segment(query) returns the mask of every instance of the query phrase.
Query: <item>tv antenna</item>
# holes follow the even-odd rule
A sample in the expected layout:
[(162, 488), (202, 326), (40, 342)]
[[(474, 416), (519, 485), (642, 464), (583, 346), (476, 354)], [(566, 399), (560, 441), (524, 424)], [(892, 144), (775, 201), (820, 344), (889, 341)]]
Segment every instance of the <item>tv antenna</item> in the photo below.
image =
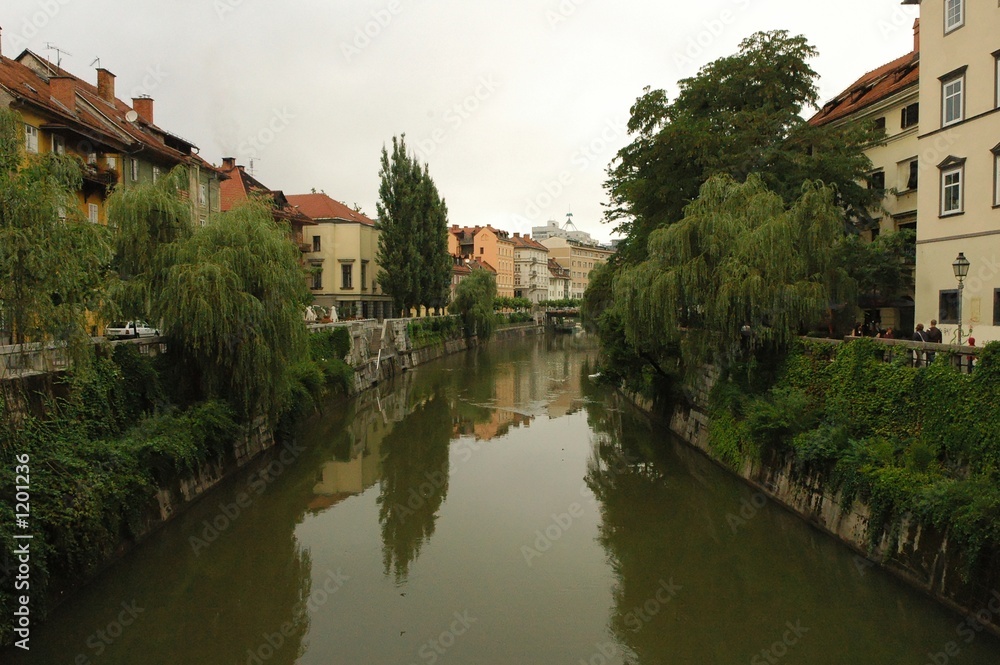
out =
[(566, 214), (567, 219), (563, 229), (568, 232), (572, 226), (573, 231), (579, 230), (576, 226), (573, 221), (573, 214), (571, 211)]
[(57, 56), (57, 62), (56, 64), (57, 68), (61, 68), (61, 59), (63, 55), (67, 55), (72, 56), (72, 54), (56, 46), (50, 42), (45, 42), (45, 49), (51, 51), (55, 51)]
[(91, 68), (92, 67), (96, 64), (98, 69), (102, 68), (101, 67), (100, 61), (100, 57), (95, 57), (95, 58), (90, 64)]
[(254, 176), (255, 166), (255, 161), (260, 161), (260, 158), (257, 158), (251, 157), (249, 161), (249, 168), (251, 176)]

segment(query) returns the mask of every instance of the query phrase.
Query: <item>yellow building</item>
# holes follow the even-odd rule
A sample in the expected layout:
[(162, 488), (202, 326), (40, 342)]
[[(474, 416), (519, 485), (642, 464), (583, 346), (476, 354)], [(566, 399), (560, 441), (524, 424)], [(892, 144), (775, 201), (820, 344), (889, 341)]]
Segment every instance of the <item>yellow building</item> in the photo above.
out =
[(550, 237), (540, 241), (549, 251), (549, 256), (570, 272), (570, 285), (569, 298), (576, 299), (581, 299), (589, 284), (589, 274), (595, 268), (606, 263), (615, 254), (614, 250), (594, 244), (586, 244), (570, 238), (562, 237)]
[(377, 261), (379, 231), (371, 219), (322, 193), (287, 196), (288, 203), (313, 220), (317, 225), (303, 227), (305, 251), (303, 258), (311, 270), (312, 278), (310, 286), (317, 305), (337, 308), (339, 318), (389, 318), (393, 316), (391, 298), (383, 292), (377, 281), (379, 269)]
[[(885, 143), (865, 151), (874, 166), (868, 180), (871, 187), (887, 190), (882, 203), (885, 213), (874, 215), (872, 227), (864, 232), (866, 239), (871, 240), (877, 235), (905, 229), (917, 230), (917, 194), (919, 182), (919, 62), (919, 20), (914, 27), (914, 49), (909, 53), (864, 75), (836, 97), (825, 104), (809, 121), (814, 125), (840, 125), (848, 123), (871, 123), (885, 129)], [(862, 295), (862, 305), (867, 321), (908, 334), (912, 333), (914, 322), (913, 288), (900, 301), (891, 301), (875, 294)]]
[(189, 201), (193, 221), (203, 224), (220, 211), (219, 184), (225, 176), (198, 156), (195, 145), (154, 125), (154, 101), (147, 97), (133, 99), (130, 105), (117, 98), (115, 92), (116, 76), (106, 69), (98, 69), (96, 84), (85, 82), (26, 49), (15, 60), (0, 54), (0, 104), (16, 111), (23, 118), (25, 135), (24, 149), (27, 154), (52, 152), (77, 156), (84, 167), (79, 200), (83, 215), (95, 223), (106, 223), (105, 200), (115, 186), (157, 179), (180, 164), (188, 168), (188, 186), (183, 193)]
[[(921, 78), (919, 98), (921, 108), (918, 207), (920, 219), (917, 242), (916, 320), (925, 324), (936, 318), (947, 342), (957, 341), (959, 317), (965, 334), (972, 326), (977, 343), (1000, 340), (1000, 49), (1000, 6), (994, 2), (959, 0), (906, 0), (903, 4), (919, 4), (921, 13)], [(961, 294), (953, 266), (960, 253), (971, 263)]]

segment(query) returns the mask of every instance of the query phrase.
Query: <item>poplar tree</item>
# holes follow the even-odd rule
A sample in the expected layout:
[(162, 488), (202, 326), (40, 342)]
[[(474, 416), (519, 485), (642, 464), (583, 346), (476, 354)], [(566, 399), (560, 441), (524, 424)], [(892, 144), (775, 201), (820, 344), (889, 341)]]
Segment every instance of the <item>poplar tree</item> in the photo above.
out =
[(381, 269), (378, 280), (386, 292), (393, 297), (396, 308), (406, 311), (422, 306), (439, 308), (446, 304), (451, 273), (451, 262), (447, 250), (448, 217), (446, 203), (440, 196), (426, 164), (421, 167), (416, 156), (408, 153), (404, 136), (393, 137), (391, 156), (385, 145), (382, 150), (380, 176), (379, 199), (377, 206), (380, 228), (378, 260)]
[(111, 249), (108, 229), (84, 219), (76, 193), (82, 187), (82, 163), (72, 156), (52, 154), (24, 155), (24, 124), (17, 112), (0, 108), (0, 327), (8, 331), (14, 343), (56, 341), (68, 342), (75, 355), (86, 346), (91, 318), (89, 313), (97, 310), (103, 298)]

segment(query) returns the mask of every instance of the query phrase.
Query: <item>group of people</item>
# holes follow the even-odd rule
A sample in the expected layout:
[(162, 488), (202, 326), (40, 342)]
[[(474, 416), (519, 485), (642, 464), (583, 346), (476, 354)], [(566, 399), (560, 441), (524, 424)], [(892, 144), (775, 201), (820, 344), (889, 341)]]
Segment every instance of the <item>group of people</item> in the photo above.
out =
[[(937, 320), (932, 319), (930, 323), (930, 328), (925, 330), (922, 323), (917, 324), (911, 341), (916, 341), (930, 343), (943, 343), (943, 338), (942, 333), (937, 327)], [(970, 328), (969, 333), (965, 341), (965, 345), (970, 346), (976, 346), (976, 341), (974, 337), (972, 328)]]
[(863, 325), (860, 323), (856, 323), (851, 334), (856, 337), (872, 337), (886, 339), (896, 339), (895, 332), (893, 328), (882, 329), (877, 322), (868, 322)]

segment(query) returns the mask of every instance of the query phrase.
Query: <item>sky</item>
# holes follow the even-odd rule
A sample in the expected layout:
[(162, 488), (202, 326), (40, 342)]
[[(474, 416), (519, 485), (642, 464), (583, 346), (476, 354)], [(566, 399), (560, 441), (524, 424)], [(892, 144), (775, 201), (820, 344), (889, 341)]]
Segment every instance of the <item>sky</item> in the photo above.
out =
[(575, 225), (603, 241), (615, 236), (604, 219), (606, 171), (618, 150), (631, 142), (627, 129), (630, 107), (648, 85), (676, 97), (678, 82), (713, 60), (737, 52), (740, 41), (756, 31), (782, 29), (805, 36), (820, 52), (813, 62), (822, 101), (829, 100), (865, 73), (912, 50), (915, 7), (902, 7), (899, 0), (840, 0), (834, 4), (796, 0), (703, 0), (691, 3), (656, 0), (89, 0), (5, 0), (0, 7), (3, 56), (16, 57), (25, 47), (49, 58), (80, 78), (96, 83), (97, 65), (115, 73), (118, 98), (147, 94), (155, 99), (155, 124), (198, 145), (202, 157), (215, 164), (232, 155), (268, 187), (293, 194), (318, 190), (376, 217), (381, 149), (400, 133), (428, 169), (448, 205), (451, 224), (486, 225), (520, 233), (572, 212)]

